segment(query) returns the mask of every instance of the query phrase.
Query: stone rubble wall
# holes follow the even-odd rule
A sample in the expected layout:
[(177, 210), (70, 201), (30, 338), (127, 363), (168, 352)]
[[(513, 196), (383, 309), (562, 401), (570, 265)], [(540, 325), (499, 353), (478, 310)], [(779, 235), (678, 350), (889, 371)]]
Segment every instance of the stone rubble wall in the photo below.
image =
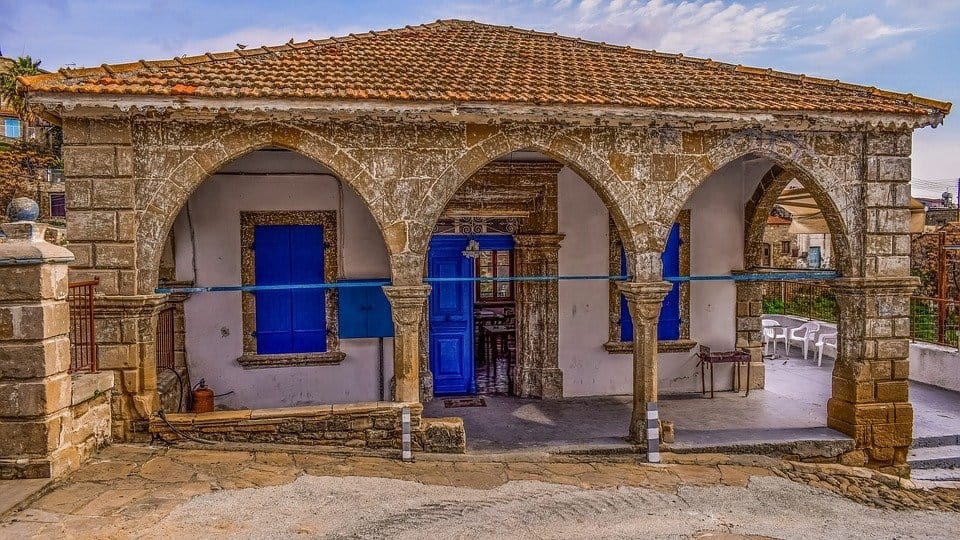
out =
[(114, 379), (112, 371), (78, 375), (73, 376), (73, 397), (70, 409), (72, 420), (70, 440), (78, 455), (79, 462), (85, 461), (96, 452), (111, 442), (112, 433), (111, 410), (111, 402), (114, 389)]
[(401, 414), (403, 407), (410, 407), (413, 450), (419, 451), (464, 452), (465, 448), (462, 419), (422, 419), (422, 405), (418, 403), (371, 402), (352, 404), (227, 411), (217, 411), (209, 413), (194, 413), (166, 414), (167, 423), (158, 417), (151, 418), (150, 432), (156, 437), (168, 442), (185, 440), (177, 431), (188, 436), (211, 441), (241, 443), (262, 443), (307, 445), (370, 450), (402, 450), (402, 431)]

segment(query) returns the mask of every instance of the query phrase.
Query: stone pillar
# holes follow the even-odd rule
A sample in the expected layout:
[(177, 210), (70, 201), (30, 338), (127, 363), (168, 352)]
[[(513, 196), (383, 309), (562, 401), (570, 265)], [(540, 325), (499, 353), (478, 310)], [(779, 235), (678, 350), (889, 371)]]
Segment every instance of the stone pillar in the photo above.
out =
[(401, 402), (420, 402), (419, 352), (420, 344), (420, 326), (426, 301), (431, 289), (429, 285), (393, 286), (383, 286), (386, 295), (391, 304), (395, 330), (394, 345), (394, 371), (393, 400)]
[[(738, 281), (736, 285), (737, 302), (736, 307), (736, 348), (747, 350), (751, 356), (749, 389), (763, 389), (765, 382), (765, 366), (763, 362), (762, 328), (761, 319), (763, 308), (763, 283), (756, 281)], [(747, 367), (741, 367), (740, 375), (745, 380), (747, 373)]]
[(838, 355), (833, 374), (833, 391), (828, 403), (828, 426), (853, 437), (861, 454), (861, 463), (893, 474), (904, 475), (908, 473), (906, 462), (907, 453), (912, 442), (913, 410), (908, 398), (910, 315), (910, 295), (920, 282), (914, 277), (895, 278), (841, 278), (831, 282), (840, 309), (838, 325)]
[(148, 425), (150, 416), (160, 408), (156, 364), (156, 329), (158, 313), (166, 303), (167, 295), (156, 294), (152, 295), (110, 296), (97, 297), (95, 315), (99, 365), (101, 370), (114, 370), (117, 383), (113, 403), (113, 436), (115, 440), (130, 441), (149, 441)]
[[(563, 397), (563, 376), (558, 364), (558, 333), (559, 329), (558, 281), (520, 281), (515, 284), (516, 299), (517, 343), (517, 369), (515, 383), (515, 392), (522, 397), (557, 399)], [(558, 276), (558, 259), (560, 243), (565, 235), (559, 234), (528, 234), (514, 236), (517, 276)]]
[(638, 443), (646, 439), (646, 403), (657, 401), (658, 394), (657, 335), (657, 327), (662, 301), (672, 288), (672, 283), (661, 281), (627, 282), (618, 283), (620, 290), (626, 298), (634, 329), (633, 382), (633, 408), (629, 432), (630, 439)]
[(70, 361), (68, 289), (68, 264), (75, 259), (68, 249), (43, 241), (46, 225), (35, 223), (39, 210), (36, 203), (20, 197), (9, 204), (8, 216), (12, 222), (0, 225), (7, 239), (0, 243), (0, 479), (21, 478), (55, 478), (78, 467), (80, 456), (69, 440), (72, 429), (72, 381), (69, 373)]

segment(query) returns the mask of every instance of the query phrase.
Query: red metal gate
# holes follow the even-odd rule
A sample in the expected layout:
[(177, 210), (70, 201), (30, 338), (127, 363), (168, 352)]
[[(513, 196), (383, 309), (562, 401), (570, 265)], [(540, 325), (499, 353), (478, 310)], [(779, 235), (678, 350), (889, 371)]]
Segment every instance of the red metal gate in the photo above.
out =
[(96, 372), (98, 368), (97, 347), (95, 333), (94, 314), (95, 306), (94, 293), (99, 280), (96, 279), (68, 284), (68, 300), (70, 315), (71, 372), (89, 371)]
[(156, 337), (156, 358), (158, 371), (163, 368), (175, 369), (175, 360), (174, 349), (175, 345), (174, 336), (175, 306), (170, 305), (159, 312)]

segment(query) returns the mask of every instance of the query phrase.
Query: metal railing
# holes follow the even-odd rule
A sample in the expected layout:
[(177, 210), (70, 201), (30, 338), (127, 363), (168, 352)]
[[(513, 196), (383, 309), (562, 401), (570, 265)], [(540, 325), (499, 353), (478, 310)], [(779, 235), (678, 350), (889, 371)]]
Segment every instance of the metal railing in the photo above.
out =
[(176, 308), (173, 306), (169, 306), (160, 311), (158, 318), (156, 337), (156, 359), (158, 371), (164, 368), (175, 369), (175, 312)]
[(70, 341), (71, 361), (70, 372), (76, 372), (87, 371), (94, 372), (98, 371), (98, 352), (94, 322), (95, 304), (94, 291), (100, 280), (96, 279), (68, 284), (68, 300), (70, 315)]
[(911, 340), (920, 341), (958, 347), (958, 324), (960, 324), (960, 301), (947, 299), (915, 296), (911, 298), (910, 311), (910, 324)]
[(790, 315), (829, 322), (836, 322), (838, 317), (838, 308), (836, 298), (829, 285), (815, 282), (789, 281), (772, 281), (763, 283), (763, 312), (767, 314), (777, 314)]

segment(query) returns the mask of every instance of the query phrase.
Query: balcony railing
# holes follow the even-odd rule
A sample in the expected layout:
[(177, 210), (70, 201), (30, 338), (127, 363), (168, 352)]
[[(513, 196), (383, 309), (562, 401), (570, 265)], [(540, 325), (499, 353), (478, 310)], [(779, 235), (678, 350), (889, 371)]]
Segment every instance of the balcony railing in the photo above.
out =
[(777, 314), (790, 315), (830, 322), (836, 322), (838, 318), (838, 308), (836, 298), (829, 285), (816, 282), (786, 281), (771, 281), (763, 283), (763, 312), (767, 314)]

